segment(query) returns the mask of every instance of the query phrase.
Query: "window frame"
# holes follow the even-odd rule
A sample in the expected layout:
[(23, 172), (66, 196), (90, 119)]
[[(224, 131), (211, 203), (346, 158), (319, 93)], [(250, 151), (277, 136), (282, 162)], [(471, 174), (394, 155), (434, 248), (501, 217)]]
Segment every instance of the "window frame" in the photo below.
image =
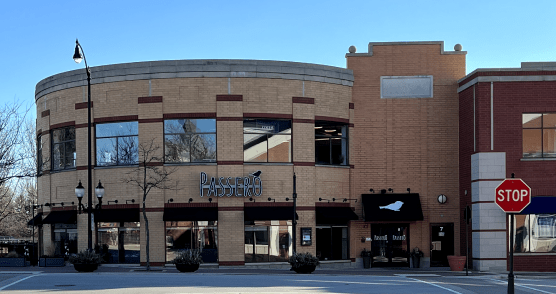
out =
[[(116, 122), (96, 123), (95, 126), (95, 152), (94, 150), (95, 158), (95, 167), (104, 167), (127, 166), (134, 166), (139, 165), (140, 160), (139, 157), (139, 125), (138, 121), (114, 121)], [(119, 138), (123, 138), (126, 137), (137, 137), (137, 162), (129, 164), (120, 164), (119, 161), (118, 150), (119, 150), (118, 146)], [(105, 125), (123, 123), (133, 123), (133, 122), (137, 124), (137, 134), (133, 135), (109, 136), (98, 137), (98, 125)], [(115, 147), (116, 154), (116, 164), (108, 164), (104, 163), (99, 165), (98, 150), (98, 139), (110, 139), (115, 137), (116, 141), (116, 149)]]
[(43, 137), (41, 133), (37, 136), (37, 140), (36, 151), (37, 152), (36, 157), (37, 170), (36, 172), (38, 176), (42, 175), (43, 169), (43, 164), (44, 164), (43, 160), (43, 156), (42, 152), (43, 150), (42, 137)]
[[(544, 147), (545, 140), (544, 131), (547, 130), (552, 130), (556, 131), (556, 127), (546, 127), (544, 124), (544, 119), (545, 115), (556, 115), (556, 113), (546, 112), (541, 113), (522, 113), (522, 159), (556, 159), (556, 151), (553, 156), (545, 156), (545, 153), (550, 154), (547, 152), (545, 152)], [(525, 156), (524, 143), (524, 130), (540, 130), (540, 157), (536, 156)], [(525, 114), (532, 115), (536, 115), (536, 114), (540, 115), (540, 126), (536, 127), (524, 127), (523, 118)]]
[[(314, 152), (316, 165), (335, 166), (349, 166), (349, 124), (345, 123), (326, 121), (315, 121), (315, 127), (314, 125), (315, 132), (314, 136), (315, 144), (315, 148)], [(345, 155), (343, 154), (345, 158), (345, 163), (337, 164), (333, 163), (333, 155), (332, 140), (334, 139), (340, 139), (342, 143), (344, 140), (346, 144), (345, 151)], [(317, 139), (328, 139), (329, 145), (329, 154), (327, 163), (317, 161), (317, 148), (316, 143)], [(338, 128), (341, 130), (342, 134), (340, 135), (335, 135), (331, 134), (329, 135), (325, 135), (317, 134), (317, 130), (325, 127)], [(345, 129), (345, 134), (343, 133)]]
[[(167, 164), (212, 164), (217, 163), (217, 123), (216, 118), (178, 118), (176, 119), (165, 119), (163, 123), (163, 134), (164, 146), (163, 150), (164, 154), (164, 163)], [(214, 159), (209, 161), (192, 161), (191, 146), (191, 137), (194, 135), (214, 135)], [(177, 121), (180, 120), (214, 120), (214, 132), (188, 132), (184, 131), (183, 133), (166, 133), (166, 121)], [(188, 145), (189, 143), (189, 161), (168, 161), (166, 151), (166, 136), (171, 136), (173, 135), (180, 135), (189, 136)]]
[[(51, 171), (57, 171), (72, 170), (76, 168), (77, 147), (76, 144), (76, 135), (75, 126), (67, 126), (50, 130), (50, 143), (51, 151), (50, 149), (51, 161)], [(55, 142), (54, 137), (54, 133), (57, 131), (66, 129), (70, 129), (73, 128), (73, 140), (64, 140), (66, 141)], [(73, 154), (74, 152), (73, 161), (73, 165), (69, 166), (66, 165), (66, 143), (74, 142), (74, 147)], [(61, 162), (63, 162), (62, 168), (55, 168), (55, 158), (54, 154), (56, 145), (63, 146), (64, 150), (60, 153), (64, 155), (59, 157)]]
[[(242, 138), (243, 154), (243, 162), (251, 164), (287, 164), (293, 162), (293, 119), (281, 119), (258, 117), (260, 118), (243, 118), (242, 132), (243, 140)], [(266, 161), (246, 161), (245, 154), (245, 135), (266, 135), (266, 140), (264, 140), (266, 143)], [(288, 161), (269, 161), (269, 140), (274, 136), (290, 136), (289, 149), (289, 157)], [(246, 129), (245, 125), (246, 121), (254, 121), (260, 120), (269, 121), (278, 121), (282, 122), (285, 121), (289, 122), (289, 133), (283, 133), (279, 132), (275, 133), (267, 132), (259, 132), (251, 131), (251, 132), (244, 130)]]

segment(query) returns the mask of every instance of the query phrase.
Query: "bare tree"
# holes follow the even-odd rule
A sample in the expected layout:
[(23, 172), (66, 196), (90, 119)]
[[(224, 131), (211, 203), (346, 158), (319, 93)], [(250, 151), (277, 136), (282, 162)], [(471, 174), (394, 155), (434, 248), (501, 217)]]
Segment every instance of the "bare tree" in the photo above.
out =
[(16, 102), (12, 102), (0, 107), (0, 232), (7, 234), (15, 234), (21, 237), (29, 234), (27, 226), (27, 222), (30, 218), (32, 213), (25, 207), (31, 207), (32, 203), (37, 200), (36, 185), (36, 179), (38, 166), (37, 157), (37, 142), (35, 122), (30, 120), (25, 121), (25, 116), (29, 109), (23, 109), (22, 104)]
[(142, 192), (142, 212), (145, 223), (146, 243), (146, 262), (147, 270), (150, 270), (150, 253), (149, 246), (150, 242), (149, 227), (149, 222), (146, 213), (146, 200), (149, 193), (152, 189), (171, 189), (169, 184), (170, 180), (170, 175), (175, 172), (175, 169), (169, 169), (158, 164), (163, 162), (161, 155), (158, 157), (160, 146), (155, 144), (155, 139), (152, 139), (149, 143), (140, 143), (138, 147), (139, 155), (139, 166), (128, 173), (126, 178), (122, 180), (124, 182), (140, 188)]

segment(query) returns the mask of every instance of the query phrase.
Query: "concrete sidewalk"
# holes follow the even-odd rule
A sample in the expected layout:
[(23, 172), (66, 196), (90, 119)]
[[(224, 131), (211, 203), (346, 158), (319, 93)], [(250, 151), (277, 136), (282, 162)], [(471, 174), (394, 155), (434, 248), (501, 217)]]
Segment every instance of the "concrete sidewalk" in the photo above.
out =
[[(382, 276), (447, 276), (451, 277), (458, 276), (466, 277), (466, 271), (455, 272), (450, 271), (449, 267), (427, 268), (390, 268), (386, 267), (365, 269), (353, 267), (337, 268), (330, 268), (323, 266), (318, 266), (313, 274), (334, 275), (359, 275)], [(296, 273), (288, 269), (291, 267), (273, 268), (268, 268), (254, 267), (250, 265), (242, 266), (219, 266), (216, 264), (202, 264), (200, 268), (193, 274), (219, 274), (242, 275), (274, 274), (285, 275), (295, 275)], [(76, 273), (72, 264), (67, 264), (63, 267), (40, 267), (36, 266), (18, 267), (0, 267), (0, 274), (25, 274), (48, 273)], [(118, 273), (146, 273), (146, 267), (135, 264), (102, 264), (95, 273), (105, 273), (109, 272)], [(515, 272), (516, 277), (541, 278), (549, 278), (556, 279), (556, 273), (536, 272)], [(508, 272), (482, 272), (469, 270), (469, 276), (485, 276), (489, 275), (496, 276), (501, 279), (507, 279)], [(179, 273), (173, 265), (151, 267), (151, 273)], [(192, 273), (183, 273), (186, 275)]]

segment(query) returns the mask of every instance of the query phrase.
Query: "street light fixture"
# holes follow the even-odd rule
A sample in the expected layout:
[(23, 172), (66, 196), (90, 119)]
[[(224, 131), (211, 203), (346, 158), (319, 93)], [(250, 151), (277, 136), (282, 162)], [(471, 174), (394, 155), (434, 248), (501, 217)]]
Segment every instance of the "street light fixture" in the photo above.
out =
[[(88, 250), (93, 250), (92, 241), (92, 232), (91, 228), (92, 222), (91, 212), (92, 208), (92, 170), (91, 157), (92, 153), (91, 136), (91, 73), (86, 60), (84, 52), (82, 48), (77, 39), (76, 40), (75, 52), (73, 58), (76, 63), (80, 63), (83, 59), (85, 61), (85, 65), (87, 77), (88, 95), (87, 107), (88, 111), (87, 137), (88, 147), (87, 156), (88, 162), (87, 166), (88, 176), (87, 186), (88, 192), (88, 206), (87, 210), (88, 216), (88, 224), (87, 228), (88, 234)], [(76, 197), (77, 195), (80, 202), (84, 194), (84, 193), (79, 197), (77, 193), (77, 187), (76, 190)]]

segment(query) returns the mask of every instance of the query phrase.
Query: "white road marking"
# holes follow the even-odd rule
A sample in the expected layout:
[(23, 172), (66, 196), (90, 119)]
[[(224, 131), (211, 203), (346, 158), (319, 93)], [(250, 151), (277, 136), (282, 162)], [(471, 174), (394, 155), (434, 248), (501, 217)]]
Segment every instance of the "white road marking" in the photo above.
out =
[[(336, 281), (316, 280), (293, 280), (291, 281), (302, 282), (309, 282), (328, 283), (333, 283), (350, 284), (354, 284), (373, 285), (394, 285), (398, 286), (402, 284), (394, 284), (390, 282), (381, 283), (373, 282), (363, 282), (343, 281)], [(400, 281), (394, 281), (397, 282), (402, 282)]]
[[(515, 283), (514, 281), (514, 286), (522, 287), (525, 288), (536, 291), (543, 293), (552, 294), (554, 294), (554, 292), (550, 292), (534, 288), (523, 285), (525, 284)], [(507, 281), (498, 280), (494, 279), (492, 279), (490, 280), (496, 281), (503, 284), (507, 284)], [(534, 285), (537, 286), (543, 286), (541, 285)]]
[(441, 285), (436, 285), (436, 284), (425, 281), (420, 280), (418, 279), (407, 277), (409, 279), (413, 280), (427, 284), (449, 291), (453, 293), (459, 294), (463, 294), (459, 292), (458, 292), (448, 288), (440, 286)]
[(9, 284), (5, 286), (0, 288), (0, 291), (4, 290), (4, 289), (20, 282), (28, 279), (34, 277), (42, 275), (43, 274), (38, 274), (29, 276), (26, 277)]

